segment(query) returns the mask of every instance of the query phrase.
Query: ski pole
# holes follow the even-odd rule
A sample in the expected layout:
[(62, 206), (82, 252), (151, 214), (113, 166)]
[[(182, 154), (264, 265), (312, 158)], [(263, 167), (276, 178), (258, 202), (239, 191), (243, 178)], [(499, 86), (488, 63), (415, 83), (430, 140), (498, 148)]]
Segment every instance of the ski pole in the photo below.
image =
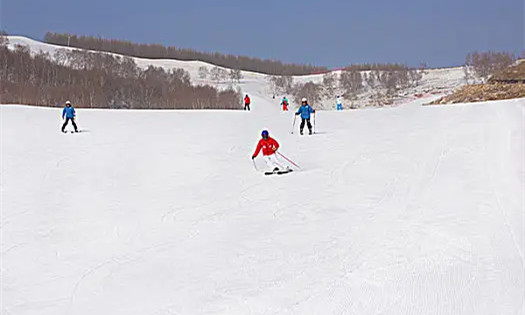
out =
[(292, 133), (293, 135), (295, 126), (297, 115), (294, 115), (293, 126), (292, 125), (291, 135)]
[(256, 171), (259, 171), (257, 167), (254, 159), (252, 159), (253, 164)]
[(316, 132), (316, 113), (314, 110), (314, 125), (313, 128), (314, 126), (313, 131), (314, 135)]
[(301, 169), (301, 167), (288, 158), (278, 151), (276, 152), (287, 161), (291, 163), (293, 165), (299, 169)]

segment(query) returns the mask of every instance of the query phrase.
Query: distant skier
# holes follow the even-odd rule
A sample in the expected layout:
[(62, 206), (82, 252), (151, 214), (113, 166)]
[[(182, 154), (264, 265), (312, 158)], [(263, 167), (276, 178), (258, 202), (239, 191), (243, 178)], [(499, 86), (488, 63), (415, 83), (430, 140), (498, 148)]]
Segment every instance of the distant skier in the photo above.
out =
[(287, 172), (291, 171), (291, 169), (282, 165), (276, 156), (275, 152), (279, 149), (279, 143), (275, 140), (269, 136), (269, 132), (267, 130), (263, 130), (261, 134), (262, 138), (258, 143), (255, 151), (252, 156), (252, 160), (256, 158), (261, 150), (263, 154), (264, 160), (271, 172), (267, 172), (267, 174), (274, 173), (283, 172)]
[(310, 136), (312, 133), (312, 126), (310, 121), (310, 117), (312, 113), (315, 113), (315, 111), (309, 104), (308, 106), (308, 102), (306, 98), (303, 98), (301, 107), (298, 110), (295, 115), (301, 115), (302, 123), (301, 121), (300, 128), (300, 134), (303, 135), (303, 131), (305, 124), (306, 123), (308, 127)]
[(65, 121), (62, 126), (61, 131), (65, 133), (65, 129), (68, 124), (68, 123), (71, 119), (72, 124), (76, 133), (78, 130), (77, 126), (75, 122), (75, 117), (76, 115), (75, 110), (72, 106), (70, 101), (66, 101), (65, 106), (62, 113), (62, 119), (66, 118), (65, 119)]
[(247, 93), (244, 98), (244, 110), (246, 110), (250, 111), (250, 108), (251, 100)]
[(283, 99), (281, 103), (281, 104), (283, 111), (288, 111), (288, 107), (289, 103), (287, 98), (285, 97), (283, 97)]
[(343, 110), (342, 101), (343, 103), (342, 98), (340, 95), (337, 95), (336, 100), (336, 110), (341, 111)]

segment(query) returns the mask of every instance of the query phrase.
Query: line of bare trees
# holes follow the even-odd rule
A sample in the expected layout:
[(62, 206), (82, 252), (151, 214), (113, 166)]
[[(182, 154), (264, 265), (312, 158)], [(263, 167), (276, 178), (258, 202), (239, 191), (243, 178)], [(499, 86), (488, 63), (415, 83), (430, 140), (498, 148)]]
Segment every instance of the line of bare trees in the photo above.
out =
[(349, 65), (344, 68), (345, 71), (371, 71), (375, 70), (380, 71), (402, 71), (407, 69), (408, 67), (406, 65), (397, 63), (366, 63), (364, 64), (353, 64)]
[(0, 102), (49, 106), (60, 106), (66, 99), (70, 99), (78, 107), (146, 109), (241, 109), (240, 94), (232, 90), (220, 91), (210, 86), (192, 86), (187, 72), (181, 69), (174, 69), (167, 71), (161, 68), (151, 66), (146, 69), (139, 69), (133, 59), (128, 57), (119, 57), (104, 53), (96, 53), (79, 50), (59, 50), (52, 56), (42, 53), (32, 55), (26, 47), (19, 46), (12, 50), (6, 48), (4, 36), (4, 45), (0, 45)]
[(327, 71), (327, 67), (316, 67), (311, 65), (285, 64), (279, 61), (217, 53), (200, 52), (190, 49), (183, 49), (171, 46), (165, 46), (157, 44), (139, 44), (121, 40), (107, 39), (91, 36), (79, 36), (70, 34), (53, 33), (49, 32), (45, 35), (44, 42), (59, 45), (101, 51), (111, 52), (136, 57), (158, 59), (173, 59), (191, 61), (197, 60), (232, 69), (236, 69), (274, 75), (302, 75)]
[(368, 92), (373, 103), (380, 105), (391, 104), (394, 97), (406, 89), (419, 86), (425, 71), (426, 64), (422, 64), (417, 68), (410, 68), (404, 65), (392, 64), (359, 65), (350, 66), (343, 70), (340, 75), (332, 72), (323, 75), (322, 83), (315, 83), (310, 81), (305, 83), (294, 83), (293, 77), (289, 76), (273, 76), (268, 79), (271, 87), (271, 92), (275, 95), (289, 94), (293, 95), (293, 100), (298, 103), (302, 97), (307, 97), (312, 102), (319, 102), (323, 97), (328, 98), (332, 98), (338, 95), (344, 95), (345, 99), (352, 102), (358, 99), (361, 94)]
[(339, 88), (346, 99), (353, 103), (364, 92), (370, 92), (371, 101), (377, 105), (382, 105), (391, 104), (394, 98), (404, 91), (412, 87), (416, 87), (420, 85), (423, 76), (425, 72), (425, 65), (423, 64), (418, 68), (410, 68), (406, 66), (376, 65), (371, 69), (365, 71), (354, 68), (342, 72), (339, 78)]
[(485, 83), (491, 75), (500, 70), (504, 69), (513, 64), (516, 59), (513, 54), (506, 52), (499, 52), (489, 51), (487, 52), (474, 52), (467, 54), (465, 60), (464, 73), (464, 77), (467, 84), (471, 83), (475, 83), (475, 75)]
[(222, 68), (216, 66), (209, 69), (205, 66), (198, 67), (198, 75), (200, 79), (211, 79), (216, 84), (223, 82), (229, 81), (231, 87), (236, 84), (239, 84), (243, 77), (242, 73), (240, 69), (234, 69), (226, 70)]

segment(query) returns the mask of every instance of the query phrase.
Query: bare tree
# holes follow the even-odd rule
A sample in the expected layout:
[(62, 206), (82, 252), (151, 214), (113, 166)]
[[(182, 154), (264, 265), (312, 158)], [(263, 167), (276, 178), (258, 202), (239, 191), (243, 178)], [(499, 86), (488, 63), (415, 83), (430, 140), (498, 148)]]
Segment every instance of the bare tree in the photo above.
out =
[(226, 81), (228, 79), (229, 75), (228, 71), (222, 68), (219, 68), (219, 76), (221, 81)]
[(466, 57), (466, 65), (471, 67), (475, 73), (478, 77), (485, 81), (495, 72), (503, 69), (509, 66), (514, 62), (515, 58), (511, 53), (503, 52), (496, 52), (490, 51), (488, 52), (477, 52), (469, 53)]
[(378, 80), (380, 87), (384, 89), (386, 93), (384, 94), (391, 99), (397, 95), (400, 90), (405, 89), (409, 86), (409, 73), (408, 68), (402, 70), (388, 71), (380, 71), (379, 75)]
[(310, 105), (317, 103), (321, 100), (321, 93), (322, 89), (320, 85), (310, 81), (303, 84), (296, 84), (293, 89), (294, 101), (299, 104), (301, 103), (301, 99), (305, 97), (308, 99)]
[(373, 104), (381, 104), (384, 97), (382, 91), (383, 87), (382, 86), (381, 79), (382, 71), (378, 69), (374, 69), (376, 70), (369, 71), (367, 75), (366, 76), (366, 80), (365, 80), (369, 89), (371, 93), (370, 98)]
[(230, 79), (232, 84), (236, 83), (240, 83), (240, 81), (242, 78), (242, 74), (240, 69), (230, 69), (229, 74)]
[(325, 92), (324, 95), (329, 98), (334, 96), (335, 90), (337, 87), (337, 77), (335, 73), (331, 72), (324, 75), (323, 76), (323, 87)]
[(294, 84), (294, 78), (291, 76), (281, 76), (280, 82), (281, 80), (280, 86), (282, 90), (283, 93), (287, 94), (291, 94), (293, 90)]
[(374, 71), (369, 71), (363, 75), (367, 86), (368, 86), (368, 88), (372, 90), (374, 89), (376, 85), (376, 81), (375, 76), (373, 72)]
[(280, 76), (274, 75), (269, 77), (268, 76), (268, 80), (271, 88), (270, 88), (272, 93), (274, 96), (274, 98), (276, 94), (280, 94)]
[(7, 46), (9, 43), (9, 41), (7, 37), (8, 35), (5, 31), (1, 30), (0, 31), (0, 46)]
[(272, 91), (274, 95), (279, 94), (290, 94), (293, 92), (294, 88), (294, 78), (291, 76), (270, 76), (269, 79)]
[(64, 49), (56, 49), (53, 55), (53, 61), (59, 65), (66, 66), (68, 63), (68, 55), (66, 50)]
[(226, 76), (227, 78), (227, 72), (223, 69), (219, 67), (214, 67), (210, 72), (210, 76), (213, 81), (217, 84), (218, 84), (225, 79)]
[(207, 67), (203, 66), (202, 66), (198, 68), (198, 74), (200, 79), (207, 79), (208, 75), (209, 75), (209, 71)]
[(358, 95), (362, 91), (363, 87), (363, 79), (362, 75), (360, 71), (351, 70), (349, 71), (342, 71), (340, 78), (340, 85), (344, 91), (345, 96), (348, 100)]
[(121, 65), (117, 68), (118, 70), (118, 75), (125, 78), (135, 78), (137, 77), (139, 72), (140, 72), (134, 59), (126, 56), (121, 59), (120, 64)]
[(395, 71), (394, 73), (396, 80), (396, 87), (398, 91), (401, 90), (409, 88), (410, 84), (409, 70), (410, 69), (406, 68), (404, 69)]
[(392, 97), (393, 97), (397, 90), (397, 84), (395, 74), (395, 72), (387, 71), (386, 71), (381, 74), (381, 78), (380, 81), (382, 85), (386, 90), (386, 95)]
[(270, 87), (270, 91), (269, 91), (274, 97), (275, 99), (275, 95), (278, 94), (279, 88), (277, 83), (278, 77), (279, 76), (271, 75), (273, 76), (268, 76), (266, 79)]
[(355, 108), (355, 102), (358, 98), (358, 95), (363, 91), (364, 87), (363, 83), (364, 79), (361, 71), (355, 70), (342, 71), (339, 81), (340, 85), (344, 92), (344, 96), (350, 103), (350, 108)]
[(423, 77), (423, 76), (426, 72), (425, 70), (427, 66), (426, 63), (420, 63), (419, 67), (417, 69), (415, 68), (408, 70), (408, 73), (409, 85), (415, 87), (419, 86)]
[(473, 79), (471, 66), (470, 66), (466, 64), (461, 68), (463, 68), (464, 78), (466, 84), (471, 84), (471, 80)]

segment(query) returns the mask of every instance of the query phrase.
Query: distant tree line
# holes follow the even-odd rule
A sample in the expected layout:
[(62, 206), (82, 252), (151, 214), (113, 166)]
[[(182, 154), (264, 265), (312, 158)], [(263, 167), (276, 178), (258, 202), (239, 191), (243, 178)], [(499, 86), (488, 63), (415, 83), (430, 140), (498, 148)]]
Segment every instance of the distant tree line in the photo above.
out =
[(379, 63), (366, 63), (364, 64), (353, 64), (349, 65), (344, 68), (345, 71), (370, 71), (374, 70), (381, 71), (403, 71), (409, 69), (406, 65), (397, 63), (385, 63), (387, 64)]
[(79, 50), (59, 50), (52, 56), (42, 53), (32, 55), (27, 47), (19, 46), (12, 50), (0, 44), (0, 102), (49, 106), (60, 106), (69, 98), (77, 107), (144, 109), (241, 109), (240, 94), (232, 90), (220, 91), (210, 86), (192, 86), (187, 72), (181, 69), (166, 70), (151, 66), (146, 69), (139, 69), (133, 59), (128, 57), (123, 58), (104, 53), (96, 53)]
[(44, 39), (47, 43), (65, 46), (101, 51), (111, 52), (129, 56), (156, 59), (173, 59), (189, 61), (201, 61), (227, 68), (249, 71), (273, 75), (303, 75), (328, 71), (327, 67), (316, 67), (311, 65), (285, 64), (279, 61), (226, 54), (202, 52), (190, 49), (183, 49), (171, 46), (165, 46), (157, 44), (139, 44), (121, 40), (107, 39), (91, 36), (80, 36), (69, 34), (54, 33), (48, 32)]

